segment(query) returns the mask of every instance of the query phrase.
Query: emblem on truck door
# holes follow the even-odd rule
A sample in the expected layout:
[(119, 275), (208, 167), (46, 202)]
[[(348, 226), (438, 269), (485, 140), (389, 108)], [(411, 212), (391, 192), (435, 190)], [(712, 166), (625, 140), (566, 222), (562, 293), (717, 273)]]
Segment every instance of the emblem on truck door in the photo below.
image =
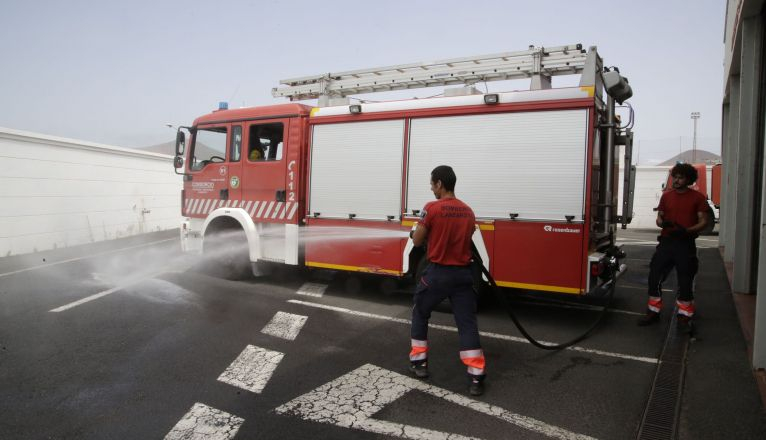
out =
[(232, 176), (230, 179), (230, 186), (235, 189), (239, 187), (240, 181), (238, 177), (239, 176)]

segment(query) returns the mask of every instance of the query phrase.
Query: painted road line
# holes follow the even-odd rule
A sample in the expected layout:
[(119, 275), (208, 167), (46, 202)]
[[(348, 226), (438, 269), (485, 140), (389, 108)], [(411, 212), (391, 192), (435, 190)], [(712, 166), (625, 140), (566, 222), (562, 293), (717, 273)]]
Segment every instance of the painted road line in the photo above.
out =
[(315, 297), (322, 297), (324, 293), (328, 286), (329, 285), (314, 283), (304, 283), (298, 290), (296, 293), (300, 295), (310, 296)]
[[(321, 304), (296, 300), (288, 300), (289, 303), (307, 306), (349, 314), (361, 317), (388, 321), (411, 325), (411, 321), (407, 319), (374, 314)], [(564, 349), (568, 350), (581, 352), (605, 356), (654, 364), (658, 362), (657, 358), (644, 357), (592, 349), (576, 346), (571, 346)], [(530, 342), (524, 338), (517, 337), (490, 332), (479, 331), (479, 334), (484, 337), (496, 339), (529, 344)], [(431, 328), (453, 332), (458, 332), (456, 327), (432, 324), (429, 324), (429, 328)], [(549, 345), (553, 344), (552, 342), (542, 341), (538, 342)]]
[(157, 276), (168, 271), (167, 268), (141, 277), (134, 278), (115, 287), (81, 299), (48, 311), (55, 313), (65, 311), (75, 307), (95, 300), (138, 283)]
[(336, 425), (337, 426), (408, 439), (419, 439), (462, 440), (470, 438), (457, 434), (444, 432), (371, 418), (378, 412), (410, 391), (417, 390), (486, 415), (492, 416), (519, 427), (535, 433), (558, 439), (592, 439), (592, 437), (572, 432), (527, 416), (514, 413), (497, 406), (471, 399), (463, 396), (370, 364), (367, 364), (274, 409), (279, 414), (296, 416), (305, 420)]
[[(618, 244), (624, 244), (630, 246), (657, 246), (659, 242), (655, 241), (631, 241), (629, 242), (618, 240), (617, 241)], [(698, 243), (698, 248), (715, 248), (719, 246), (717, 242), (712, 243)], [(702, 239), (697, 239), (698, 242)]]
[(220, 381), (257, 394), (261, 393), (284, 356), (283, 353), (254, 346), (248, 345), (232, 364), (218, 377), (218, 381)]
[(81, 260), (90, 259), (101, 256), (119, 252), (139, 248), (170, 241), (176, 241), (180, 238), (174, 238), (170, 239), (167, 239), (146, 243), (139, 245), (107, 251), (82, 257), (73, 258), (52, 263), (45, 264), (0, 274), (0, 277), (2, 277), (34, 270), (49, 267)]
[(195, 403), (188, 413), (180, 420), (164, 438), (166, 440), (225, 440), (232, 439), (237, 433), (244, 421), (244, 419), (200, 403)]
[(278, 311), (271, 320), (261, 331), (262, 333), (284, 339), (289, 340), (295, 340), (303, 326), (308, 318), (307, 316), (297, 315)]

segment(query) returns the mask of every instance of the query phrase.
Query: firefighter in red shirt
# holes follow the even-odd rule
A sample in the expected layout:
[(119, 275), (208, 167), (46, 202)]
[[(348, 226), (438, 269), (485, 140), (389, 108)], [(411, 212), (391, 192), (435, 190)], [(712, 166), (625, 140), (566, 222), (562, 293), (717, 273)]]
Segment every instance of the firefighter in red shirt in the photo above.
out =
[(651, 260), (648, 287), (649, 300), (646, 315), (637, 323), (643, 326), (658, 322), (662, 304), (662, 283), (675, 266), (678, 281), (677, 312), (677, 325), (679, 330), (689, 334), (692, 330), (691, 320), (695, 311), (693, 297), (694, 279), (698, 269), (698, 261), (695, 240), (699, 232), (706, 226), (709, 207), (704, 195), (688, 187), (698, 179), (697, 171), (692, 165), (684, 163), (675, 165), (671, 171), (673, 189), (662, 194), (658, 208), (656, 223), (662, 230), (656, 250)]
[(470, 207), (455, 197), (454, 190), (456, 175), (451, 167), (443, 165), (435, 168), (431, 173), (431, 188), (436, 200), (426, 204), (421, 213), (421, 219), (411, 236), (415, 246), (420, 246), (428, 240), (427, 255), (429, 263), (416, 287), (412, 316), (410, 366), (412, 373), (419, 378), (428, 378), (427, 359), (428, 344), (427, 339), (428, 323), (432, 310), (446, 298), (450, 299), (459, 335), (461, 361), (466, 365), (469, 378), (469, 393), (475, 396), (482, 395), (485, 375), (485, 359), (480, 343), (476, 315), (476, 295), (473, 289), (473, 280), (470, 268), (472, 236), (475, 229), (475, 216)]

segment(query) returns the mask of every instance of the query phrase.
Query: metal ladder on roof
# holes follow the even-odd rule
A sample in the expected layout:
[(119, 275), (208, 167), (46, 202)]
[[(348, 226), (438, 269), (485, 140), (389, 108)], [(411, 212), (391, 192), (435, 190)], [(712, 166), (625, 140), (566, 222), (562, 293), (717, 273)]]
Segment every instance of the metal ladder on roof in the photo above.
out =
[(356, 94), (462, 84), (469, 86), (478, 82), (532, 78), (530, 90), (551, 89), (551, 76), (582, 74), (580, 86), (594, 86), (600, 79), (598, 73), (603, 65), (595, 46), (585, 51), (580, 44), (552, 47), (538, 47), (531, 46), (528, 50), (436, 61), (330, 73), (280, 80), (281, 86), (272, 89), (272, 96), (288, 98), (292, 101), (312, 99), (319, 99), (319, 106), (331, 104), (330, 100)]

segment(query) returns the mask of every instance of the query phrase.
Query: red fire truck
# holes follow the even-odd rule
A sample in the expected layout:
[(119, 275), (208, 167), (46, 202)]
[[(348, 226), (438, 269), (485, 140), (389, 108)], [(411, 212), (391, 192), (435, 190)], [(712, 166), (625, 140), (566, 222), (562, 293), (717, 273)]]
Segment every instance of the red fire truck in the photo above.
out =
[[(425, 203), (434, 198), (429, 189), (430, 170), (441, 164), (453, 166), (458, 177), (456, 195), (471, 206), (478, 217), (473, 242), (498, 286), (576, 295), (603, 294), (626, 269), (619, 260), (624, 256), (614, 244), (617, 222), (628, 223), (632, 204), (623, 206), (623, 216), (617, 213), (618, 146), (625, 145), (626, 183), (631, 179), (632, 121), (622, 127), (614, 109), (633, 93), (617, 69), (606, 69), (595, 47), (584, 50), (580, 44), (481, 56), (335, 73), (285, 80), (272, 94), (294, 100), (319, 99), (316, 107), (297, 103), (238, 109), (221, 109), (197, 118), (191, 126), (179, 129), (176, 145), (176, 170), (184, 175), (182, 245), (185, 250), (210, 252), (238, 243), (246, 244), (241, 256), (230, 264), (248, 267), (258, 274), (263, 266), (276, 263), (401, 277), (414, 276), (425, 256), (407, 237)], [(361, 93), (460, 84), (462, 88), (449, 88), (439, 97), (381, 102), (349, 101), (349, 97)], [(531, 78), (530, 90), (485, 94), (473, 87), (477, 82)], [(580, 74), (577, 87), (551, 88), (551, 76)], [(303, 240), (339, 230), (360, 232), (342, 240)], [(633, 196), (630, 184), (624, 194)]]

